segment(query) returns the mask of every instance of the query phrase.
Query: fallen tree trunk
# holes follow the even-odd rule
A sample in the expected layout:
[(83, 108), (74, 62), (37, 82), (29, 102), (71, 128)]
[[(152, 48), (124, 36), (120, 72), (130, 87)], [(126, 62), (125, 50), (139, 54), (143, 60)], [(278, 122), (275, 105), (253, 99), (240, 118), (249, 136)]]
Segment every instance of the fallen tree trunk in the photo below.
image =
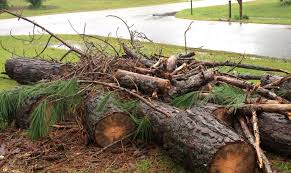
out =
[(110, 96), (107, 101), (105, 101), (106, 97), (105, 95), (99, 95), (90, 99), (86, 104), (85, 119), (84, 123), (87, 129), (89, 136), (89, 142), (92, 142), (102, 147), (108, 146), (116, 141), (120, 140), (134, 131), (135, 127), (134, 123), (130, 117), (129, 114), (119, 108), (113, 103), (113, 100)]
[(260, 130), (261, 143), (264, 148), (268, 149), (268, 150), (278, 154), (287, 156), (291, 156), (291, 121), (286, 118), (286, 116), (280, 114), (272, 113), (263, 113), (259, 115), (258, 116), (258, 123)]
[(5, 64), (5, 70), (7, 75), (12, 79), (16, 80), (18, 83), (23, 84), (28, 84), (36, 82), (45, 79), (51, 79), (52, 76), (61, 74), (68, 66), (67, 65), (54, 62), (51, 62), (43, 60), (36, 59), (22, 58), (12, 58), (8, 60), (7, 60)]
[(167, 118), (165, 115), (153, 110), (148, 106), (142, 103), (141, 104), (139, 109), (141, 113), (148, 116), (152, 122), (154, 131), (158, 140), (162, 143), (164, 148), (171, 157), (173, 159), (181, 163), (192, 170), (193, 172), (200, 173), (211, 172), (209, 173), (225, 172), (248, 173), (254, 173), (256, 162), (256, 156), (253, 147), (244, 141), (241, 137), (226, 126), (222, 124), (214, 117), (208, 113), (199, 111), (195, 112), (188, 112), (180, 110), (160, 102), (151, 102), (157, 107), (170, 113), (171, 116)]

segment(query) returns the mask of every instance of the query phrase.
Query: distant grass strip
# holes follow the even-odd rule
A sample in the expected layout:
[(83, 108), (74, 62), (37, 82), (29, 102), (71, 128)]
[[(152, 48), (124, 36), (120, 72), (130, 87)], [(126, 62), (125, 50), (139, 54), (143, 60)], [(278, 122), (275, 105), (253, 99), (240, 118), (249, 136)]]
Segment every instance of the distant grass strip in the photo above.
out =
[[(9, 5), (11, 10), (15, 11), (23, 9), (23, 15), (28, 16), (45, 15), (49, 14), (64, 13), (75, 12), (88, 11), (99, 10), (110, 9), (123, 8), (143, 6), (151, 5), (155, 5), (169, 3), (185, 2), (187, 0), (45, 0), (40, 8), (36, 9), (32, 8), (29, 3), (26, 2), (26, 0), (8, 0)], [(12, 16), (5, 14), (1, 14), (0, 18), (11, 18)]]
[[(253, 2), (248, 2), (244, 3), (243, 7), (243, 11), (244, 15), (250, 19), (240, 21), (238, 16), (239, 14), (239, 4), (232, 4), (232, 17), (231, 21), (243, 22), (254, 23), (279, 24), (284, 24), (291, 25), (291, 5), (282, 6), (279, 0), (257, 0)], [(212, 21), (221, 20), (228, 20), (228, 5), (224, 5), (222, 6), (218, 6), (198, 8), (193, 9), (193, 15), (190, 14), (190, 9), (188, 9), (181, 11), (176, 14), (176, 17), (181, 18), (196, 20), (208, 20)]]

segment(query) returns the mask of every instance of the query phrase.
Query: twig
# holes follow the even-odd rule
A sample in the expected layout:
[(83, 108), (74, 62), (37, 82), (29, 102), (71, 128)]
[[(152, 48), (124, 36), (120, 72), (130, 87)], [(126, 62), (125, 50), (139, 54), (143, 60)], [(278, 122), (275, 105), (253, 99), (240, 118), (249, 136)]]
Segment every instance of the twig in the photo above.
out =
[(195, 22), (192, 21), (189, 25), (187, 29), (185, 30), (184, 35), (184, 41), (185, 43), (184, 42), (185, 50), (185, 54), (187, 54), (187, 32), (191, 29), (191, 25)]
[(114, 85), (104, 82), (97, 81), (83, 80), (79, 80), (76, 82), (83, 83), (92, 83), (105, 86), (112, 88), (118, 89), (122, 91), (126, 92), (131, 95), (137, 98), (153, 109), (163, 114), (167, 117), (170, 117), (170, 115), (162, 110), (161, 110), (156, 107), (149, 101), (137, 94), (125, 88), (118, 86)]
[(258, 121), (256, 111), (252, 111), (252, 118), (253, 128), (255, 139), (255, 146), (258, 158), (259, 163), (259, 167), (262, 168), (263, 166), (263, 164), (262, 155), (260, 151), (261, 151), (260, 148), (260, 137), (259, 132)]
[(131, 44), (134, 49), (136, 48), (134, 41), (134, 35), (132, 31), (129, 29), (133, 26), (129, 26), (126, 21), (121, 18), (121, 17), (114, 15), (108, 15), (105, 17), (113, 17), (118, 19), (122, 21), (125, 25), (128, 31), (130, 36), (130, 40)]
[(232, 67), (235, 66), (241, 68), (257, 70), (262, 71), (269, 71), (280, 72), (284, 73), (289, 74), (289, 72), (282, 69), (278, 69), (269, 67), (260, 66), (249, 64), (240, 64), (228, 61), (224, 62), (216, 62), (200, 61), (196, 61), (199, 62), (208, 67), (215, 68), (213, 67), (222, 66), (228, 66)]
[[(254, 147), (256, 146), (254, 138), (251, 133), (247, 126), (247, 124), (246, 124), (243, 116), (239, 116), (241, 117), (238, 117), (238, 119), (240, 123), (242, 130), (245, 136), (250, 143)], [(273, 173), (270, 163), (268, 159), (261, 149), (262, 148), (259, 148), (261, 155), (264, 165), (264, 169), (266, 173)]]

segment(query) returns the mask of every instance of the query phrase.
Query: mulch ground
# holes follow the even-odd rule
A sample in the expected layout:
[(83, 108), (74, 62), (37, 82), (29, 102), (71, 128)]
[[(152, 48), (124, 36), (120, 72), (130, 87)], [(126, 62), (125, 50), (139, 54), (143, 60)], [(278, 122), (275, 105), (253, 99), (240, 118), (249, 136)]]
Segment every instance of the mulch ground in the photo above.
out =
[[(150, 157), (156, 157), (159, 153), (159, 149), (155, 144), (147, 145), (140, 145), (130, 142), (126, 144), (121, 144), (111, 147), (100, 153), (101, 148), (93, 145), (87, 145), (80, 128), (72, 126), (73, 127), (65, 128), (67, 126), (57, 126), (53, 128), (48, 137), (37, 141), (32, 141), (28, 136), (26, 131), (21, 129), (9, 128), (0, 133), (0, 172), (7, 173), (51, 172), (113, 172), (117, 170), (120, 172), (136, 172), (135, 164), (139, 160)], [(155, 170), (163, 172), (167, 170)]]

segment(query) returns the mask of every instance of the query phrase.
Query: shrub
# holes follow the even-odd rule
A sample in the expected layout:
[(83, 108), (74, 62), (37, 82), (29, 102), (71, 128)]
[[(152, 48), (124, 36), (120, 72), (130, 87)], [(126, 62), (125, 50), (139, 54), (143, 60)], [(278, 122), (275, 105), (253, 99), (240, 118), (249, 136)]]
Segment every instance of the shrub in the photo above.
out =
[(0, 9), (3, 9), (7, 7), (8, 6), (7, 1), (8, 0), (0, 0)]
[(289, 5), (291, 5), (291, 0), (280, 0), (282, 6)]
[[(247, 15), (243, 15), (242, 18), (242, 20), (249, 20), (249, 16)], [(240, 20), (240, 16), (236, 15), (235, 17), (234, 15), (235, 20)]]
[(27, 0), (31, 5), (33, 8), (38, 8), (42, 5), (43, 1), (44, 0)]

